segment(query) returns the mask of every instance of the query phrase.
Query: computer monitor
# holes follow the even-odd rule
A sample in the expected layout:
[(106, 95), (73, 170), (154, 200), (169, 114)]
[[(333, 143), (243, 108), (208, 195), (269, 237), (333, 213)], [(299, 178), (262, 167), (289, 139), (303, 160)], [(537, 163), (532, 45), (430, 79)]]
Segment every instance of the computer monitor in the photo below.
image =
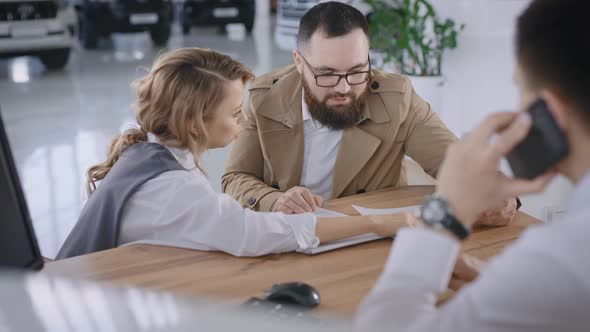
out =
[(41, 269), (43, 266), (43, 260), (38, 245), (25, 199), (20, 183), (12, 155), (7, 136), (0, 112), (0, 267), (8, 267), (26, 269)]

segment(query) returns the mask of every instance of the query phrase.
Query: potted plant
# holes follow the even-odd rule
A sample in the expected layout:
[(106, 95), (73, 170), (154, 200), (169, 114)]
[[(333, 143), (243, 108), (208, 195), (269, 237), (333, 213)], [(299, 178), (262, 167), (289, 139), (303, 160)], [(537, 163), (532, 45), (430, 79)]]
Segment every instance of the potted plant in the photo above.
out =
[(412, 81), (415, 89), (420, 96), (432, 105), (433, 110), (440, 111), (442, 95), (442, 86), (444, 82), (442, 71), (443, 54), (445, 50), (457, 48), (457, 34), (463, 29), (464, 25), (459, 26), (451, 19), (441, 20), (429, 0), (364, 0), (371, 7), (372, 12), (368, 17), (371, 40), (371, 46), (378, 58), (376, 66), (386, 70), (394, 70), (409, 77)]

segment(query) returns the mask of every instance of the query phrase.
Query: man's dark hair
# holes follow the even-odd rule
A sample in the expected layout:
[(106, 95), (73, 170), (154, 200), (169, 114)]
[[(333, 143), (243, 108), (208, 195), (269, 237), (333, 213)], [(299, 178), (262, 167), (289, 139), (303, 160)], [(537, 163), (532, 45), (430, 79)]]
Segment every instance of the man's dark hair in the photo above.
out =
[(353, 7), (343, 3), (331, 1), (318, 4), (307, 11), (301, 19), (297, 36), (297, 47), (300, 48), (309, 41), (312, 35), (319, 29), (326, 37), (331, 38), (343, 36), (358, 28), (362, 29), (365, 35), (369, 36), (368, 24), (366, 18), (360, 11)]
[(527, 82), (534, 88), (550, 88), (566, 98), (587, 121), (590, 126), (590, 20), (588, 16), (590, 12), (590, 0), (535, 0), (518, 19), (516, 42), (517, 56)]

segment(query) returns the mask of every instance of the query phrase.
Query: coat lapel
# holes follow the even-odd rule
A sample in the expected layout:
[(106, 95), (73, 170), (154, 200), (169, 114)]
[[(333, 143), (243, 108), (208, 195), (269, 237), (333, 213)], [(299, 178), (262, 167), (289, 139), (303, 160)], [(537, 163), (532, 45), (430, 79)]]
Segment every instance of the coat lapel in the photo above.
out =
[(333, 178), (333, 186), (331, 198), (337, 198), (346, 188), (372, 157), (381, 144), (381, 140), (377, 137), (358, 127), (362, 124), (367, 121), (378, 124), (389, 122), (390, 119), (386, 112), (378, 112), (377, 110), (382, 109), (382, 100), (378, 94), (369, 93), (368, 99), (364, 106), (361, 118), (355, 127), (349, 128), (344, 130), (338, 153), (334, 167)]
[(295, 69), (276, 81), (262, 103), (258, 108), (258, 114), (280, 123), (289, 128), (293, 128), (302, 122), (301, 108), (302, 88), (299, 74)]
[(271, 90), (268, 96), (259, 108), (259, 114), (276, 122), (260, 129), (265, 148), (266, 158), (271, 164), (270, 170), (275, 170), (276, 174), (271, 174), (271, 178), (277, 181), (281, 189), (294, 187), (299, 185), (302, 171), (304, 151), (304, 141), (301, 106), (302, 96), (302, 88), (298, 72), (294, 70), (277, 81)]
[(344, 130), (337, 158), (334, 166), (333, 181), (332, 198), (337, 198), (345, 189), (370, 159), (376, 151), (381, 143), (381, 140), (357, 127), (354, 127)]

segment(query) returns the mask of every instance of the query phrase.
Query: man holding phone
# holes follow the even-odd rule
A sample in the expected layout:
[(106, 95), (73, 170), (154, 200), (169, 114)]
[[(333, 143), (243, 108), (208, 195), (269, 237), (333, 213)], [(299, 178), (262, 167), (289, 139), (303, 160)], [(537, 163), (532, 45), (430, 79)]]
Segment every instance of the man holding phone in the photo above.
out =
[[(590, 137), (590, 23), (587, 17), (590, 7), (589, 1), (569, 0), (534, 0), (518, 20), (516, 43), (518, 64), (517, 81), (521, 94), (521, 113), (504, 113), (492, 115), (462, 141), (450, 147), (439, 173), (437, 191), (422, 207), (423, 228), (402, 230), (396, 237), (388, 263), (378, 283), (359, 310), (356, 324), (364, 330), (371, 326), (393, 331), (588, 331), (590, 324), (590, 219), (590, 154), (588, 148)], [(491, 262), (472, 283), (459, 291), (455, 297), (440, 307), (435, 307), (436, 295), (445, 289), (458, 253), (461, 240), (466, 237), (478, 214), (508, 197), (542, 191), (556, 172), (562, 174), (576, 184), (565, 222), (528, 229), (519, 240)], [(506, 155), (519, 178), (511, 179), (497, 172), (499, 161)], [(532, 180), (526, 178), (543, 173)], [(535, 149), (538, 165), (534, 163)]]

